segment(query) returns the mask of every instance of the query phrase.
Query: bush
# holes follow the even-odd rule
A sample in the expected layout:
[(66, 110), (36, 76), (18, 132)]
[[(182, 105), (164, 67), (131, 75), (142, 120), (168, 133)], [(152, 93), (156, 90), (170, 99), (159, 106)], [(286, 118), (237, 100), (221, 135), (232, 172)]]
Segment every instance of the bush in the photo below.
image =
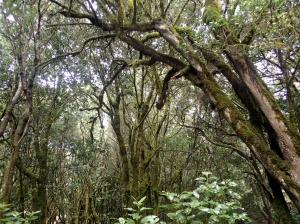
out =
[[(199, 185), (194, 191), (185, 191), (180, 194), (165, 192), (160, 194), (169, 200), (170, 204), (161, 206), (169, 211), (171, 211), (166, 214), (173, 223), (180, 224), (225, 223), (234, 223), (238, 221), (249, 222), (251, 221), (243, 210), (238, 201), (239, 195), (233, 190), (236, 185), (237, 184), (229, 180), (227, 181), (218, 182), (218, 178), (211, 176), (211, 172), (203, 172), (203, 177), (197, 178)], [(160, 221), (157, 216), (153, 215), (142, 217), (141, 212), (149, 208), (142, 207), (145, 197), (143, 197), (140, 201), (135, 200), (134, 204), (138, 209), (127, 208), (131, 213), (129, 218), (120, 218), (118, 223), (125, 224), (135, 224), (140, 223), (142, 224), (147, 223), (151, 224), (155, 223), (166, 224), (166, 222)]]

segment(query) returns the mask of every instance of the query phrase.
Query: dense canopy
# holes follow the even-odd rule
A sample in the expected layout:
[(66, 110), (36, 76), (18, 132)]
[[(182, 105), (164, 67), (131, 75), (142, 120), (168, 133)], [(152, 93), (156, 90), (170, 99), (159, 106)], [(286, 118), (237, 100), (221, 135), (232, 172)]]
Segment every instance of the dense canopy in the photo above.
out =
[[(0, 199), (1, 205), (10, 204), (15, 211), (40, 211), (34, 223), (53, 223), (58, 220), (70, 223), (114, 223), (118, 217), (127, 215), (125, 209), (142, 198), (153, 214), (165, 221), (173, 220), (162, 205), (168, 200), (164, 191), (180, 193), (194, 189), (197, 177), (210, 171), (223, 183), (230, 179), (238, 183), (235, 196), (224, 198), (224, 203), (233, 200), (243, 207), (253, 223), (297, 223), (300, 219), (300, 103), (299, 99), (300, 65), (300, 4), (296, 1), (270, 0), (125, 0), (56, 0), (8, 1), (2, 0), (1, 4), (0, 29), (0, 78), (2, 82), (0, 100), (1, 117), (0, 132), (0, 168), (1, 182)], [(219, 223), (217, 219), (211, 218), (203, 223)], [(219, 200), (217, 195), (202, 200)], [(194, 197), (201, 199), (198, 193), (193, 193)], [(191, 223), (186, 220), (178, 223)]]

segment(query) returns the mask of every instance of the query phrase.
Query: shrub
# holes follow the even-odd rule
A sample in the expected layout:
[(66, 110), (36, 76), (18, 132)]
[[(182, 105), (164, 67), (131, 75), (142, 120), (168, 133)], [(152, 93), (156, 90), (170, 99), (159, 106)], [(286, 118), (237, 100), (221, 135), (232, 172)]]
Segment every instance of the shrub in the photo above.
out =
[[(236, 183), (230, 180), (218, 182), (218, 178), (211, 176), (211, 172), (202, 172), (203, 176), (196, 179), (200, 185), (195, 190), (191, 191), (185, 191), (180, 194), (164, 192), (161, 195), (168, 199), (168, 201), (171, 203), (161, 206), (169, 211), (171, 211), (166, 214), (173, 223), (180, 224), (225, 223), (234, 223), (238, 221), (242, 221), (246, 223), (251, 221), (238, 202), (239, 196), (234, 190)], [(139, 223), (144, 224), (144, 223), (153, 224), (155, 223), (166, 224), (166, 222), (160, 221), (158, 217), (154, 215), (144, 216), (141, 215), (142, 211), (150, 208), (143, 207), (143, 204), (145, 197), (140, 200), (135, 200), (133, 203), (137, 209), (129, 208), (126, 209), (131, 212), (128, 218), (119, 218), (119, 224), (135, 224)]]

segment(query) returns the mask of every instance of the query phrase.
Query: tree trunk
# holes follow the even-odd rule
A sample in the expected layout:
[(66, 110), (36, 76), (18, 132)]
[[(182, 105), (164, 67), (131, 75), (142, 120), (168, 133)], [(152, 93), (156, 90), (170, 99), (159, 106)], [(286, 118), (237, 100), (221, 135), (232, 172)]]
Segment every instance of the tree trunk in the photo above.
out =
[(273, 209), (276, 211), (278, 219), (277, 222), (280, 223), (295, 223), (291, 214), (288, 207), (283, 194), (281, 188), (278, 183), (274, 181), (272, 177), (269, 177), (269, 184), (272, 190), (273, 195), (270, 201)]
[[(36, 154), (36, 156), (39, 166), (39, 171), (37, 179), (36, 177), (37, 190), (36, 194), (33, 200), (33, 205), (34, 211), (40, 211), (38, 218), (34, 221), (37, 224), (41, 224), (45, 223), (47, 211), (46, 208), (47, 200), (46, 187), (48, 180), (48, 149), (49, 137), (52, 122), (51, 124), (48, 124), (45, 131), (42, 135), (43, 136), (38, 136), (39, 134), (39, 130), (34, 130), (36, 131), (35, 136), (35, 141), (34, 145)], [(41, 137), (41, 144), (39, 141), (39, 137)]]
[[(25, 110), (20, 119), (16, 129), (12, 131), (12, 136), (11, 140), (12, 142), (12, 146), (10, 158), (8, 162), (8, 164), (4, 172), (3, 182), (1, 187), (2, 191), (0, 197), (0, 202), (5, 203), (9, 203), (11, 195), (13, 184), (13, 180), (15, 173), (15, 169), (19, 156), (19, 151), (21, 147), (21, 143), (25, 134), (28, 121), (31, 114), (31, 109), (32, 105), (33, 104), (29, 104), (27, 108)], [(31, 103), (31, 99), (30, 98), (30, 103)]]
[(129, 172), (130, 174), (129, 166), (129, 162), (127, 153), (127, 149), (122, 135), (121, 128), (121, 121), (119, 105), (120, 105), (120, 98), (113, 106), (114, 110), (114, 114), (111, 123), (117, 138), (118, 143), (119, 147), (119, 152), (121, 157), (122, 165), (122, 177), (123, 183), (125, 187), (124, 190), (125, 194), (125, 198), (126, 204), (128, 204), (130, 200), (131, 193), (130, 184), (130, 179)]

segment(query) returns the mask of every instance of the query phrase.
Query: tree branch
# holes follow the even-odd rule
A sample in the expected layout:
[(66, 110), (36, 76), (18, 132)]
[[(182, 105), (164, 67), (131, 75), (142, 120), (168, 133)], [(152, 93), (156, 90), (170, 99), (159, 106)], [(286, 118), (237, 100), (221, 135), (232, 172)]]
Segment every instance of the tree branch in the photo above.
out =
[(49, 64), (53, 61), (57, 59), (62, 58), (69, 56), (71, 56), (73, 57), (77, 55), (83, 51), (86, 44), (94, 40), (96, 40), (104, 38), (111, 38), (117, 36), (114, 34), (107, 34), (105, 35), (96, 36), (86, 39), (88, 40), (85, 40), (79, 50), (72, 52), (70, 52), (63, 54), (57, 56), (48, 60), (37, 65), (37, 67), (42, 68), (43, 68)]

